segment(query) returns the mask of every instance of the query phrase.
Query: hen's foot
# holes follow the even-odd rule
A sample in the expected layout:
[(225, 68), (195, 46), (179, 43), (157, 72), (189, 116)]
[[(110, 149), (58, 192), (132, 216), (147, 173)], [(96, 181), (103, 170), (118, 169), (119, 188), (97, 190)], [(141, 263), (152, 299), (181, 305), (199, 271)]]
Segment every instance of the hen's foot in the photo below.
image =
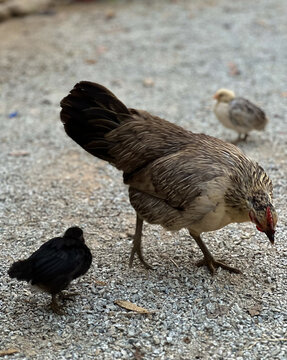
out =
[(221, 261), (218, 261), (213, 258), (203, 258), (203, 259), (197, 262), (196, 264), (198, 267), (203, 266), (207, 266), (211, 274), (214, 275), (217, 268), (220, 267), (225, 270), (227, 270), (233, 273), (235, 273), (240, 274), (241, 272), (239, 269), (229, 266), (225, 264)]
[(142, 252), (140, 246), (138, 249), (138, 247), (135, 243), (131, 251), (129, 262), (129, 267), (133, 267), (132, 266), (134, 259), (134, 255), (137, 254), (141, 263), (143, 264), (145, 268), (149, 270), (153, 270), (153, 267), (146, 262), (143, 257)]

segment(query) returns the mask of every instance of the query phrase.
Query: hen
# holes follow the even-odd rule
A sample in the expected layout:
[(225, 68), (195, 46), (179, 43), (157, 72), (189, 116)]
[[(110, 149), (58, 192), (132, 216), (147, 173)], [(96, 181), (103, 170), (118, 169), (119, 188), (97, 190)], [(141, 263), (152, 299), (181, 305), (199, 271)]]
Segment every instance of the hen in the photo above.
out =
[(103, 86), (92, 82), (83, 81), (75, 85), (68, 96), (61, 101), (61, 117), (66, 133), (77, 143), (91, 154), (109, 162), (123, 172), (124, 183), (128, 185), (130, 201), (137, 214), (136, 229), (130, 259), (130, 267), (136, 252), (144, 266), (149, 267), (142, 257), (141, 240), (143, 221), (153, 224), (159, 224), (169, 230), (187, 229), (205, 255), (198, 265), (207, 265), (212, 275), (218, 266), (234, 272), (240, 271), (214, 259), (201, 238), (201, 233), (217, 230), (231, 223), (251, 221), (273, 242), (277, 217), (272, 201), (272, 183), (262, 167), (244, 155), (237, 147), (210, 136), (193, 133), (147, 112), (128, 108)]

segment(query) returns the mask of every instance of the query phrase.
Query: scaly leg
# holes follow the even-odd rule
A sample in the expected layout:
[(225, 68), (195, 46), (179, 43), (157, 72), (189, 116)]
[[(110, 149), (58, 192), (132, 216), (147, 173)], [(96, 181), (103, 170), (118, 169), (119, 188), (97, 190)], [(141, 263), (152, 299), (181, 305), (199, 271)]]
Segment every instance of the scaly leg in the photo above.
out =
[(59, 315), (64, 315), (65, 313), (61, 308), (57, 301), (57, 294), (52, 294), (52, 300), (50, 305), (51, 307), (53, 312)]
[(148, 269), (153, 269), (144, 259), (142, 254), (141, 241), (142, 231), (143, 223), (143, 219), (139, 217), (138, 213), (137, 215), (136, 222), (136, 229), (135, 234), (133, 237), (133, 247), (131, 251), (129, 262), (129, 267), (131, 267), (133, 263), (135, 253), (138, 255), (139, 259), (144, 266)]
[(245, 135), (244, 133), (242, 138), (241, 136), (241, 132), (240, 134), (239, 132), (238, 137), (236, 140), (232, 141), (232, 144), (237, 145), (238, 143), (246, 141), (246, 140), (248, 136), (247, 132)]
[(60, 299), (63, 301), (67, 300), (70, 301), (74, 301), (73, 297), (77, 295), (79, 295), (81, 294), (77, 292), (71, 293), (65, 293), (65, 294), (61, 292), (58, 294)]
[(244, 137), (242, 139), (242, 141), (246, 141), (247, 137), (248, 137), (248, 133), (244, 134)]
[(231, 272), (236, 273), (241, 273), (241, 271), (240, 270), (227, 265), (220, 261), (215, 260), (212, 255), (209, 251), (205, 244), (202, 240), (200, 236), (201, 235), (194, 235), (190, 233), (190, 234), (194, 239), (201, 250), (203, 252), (204, 258), (198, 262), (197, 262), (196, 266), (201, 266), (206, 265), (208, 268), (211, 274), (214, 275), (217, 268), (220, 267)]

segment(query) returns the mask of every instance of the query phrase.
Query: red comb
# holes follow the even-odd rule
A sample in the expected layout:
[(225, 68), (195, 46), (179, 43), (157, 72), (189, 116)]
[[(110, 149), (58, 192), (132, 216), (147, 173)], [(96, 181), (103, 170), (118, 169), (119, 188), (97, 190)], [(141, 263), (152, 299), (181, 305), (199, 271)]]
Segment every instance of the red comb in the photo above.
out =
[(273, 218), (270, 207), (268, 205), (266, 212), (267, 223), (273, 231), (274, 227)]

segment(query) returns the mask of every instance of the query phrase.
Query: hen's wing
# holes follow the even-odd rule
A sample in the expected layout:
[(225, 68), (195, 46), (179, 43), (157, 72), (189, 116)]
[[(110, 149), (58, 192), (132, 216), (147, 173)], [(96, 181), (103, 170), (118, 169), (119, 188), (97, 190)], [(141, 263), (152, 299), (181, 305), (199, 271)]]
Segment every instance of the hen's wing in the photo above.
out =
[(215, 209), (219, 200), (217, 199), (223, 199), (224, 189), (224, 181), (221, 181), (220, 195), (219, 197), (215, 186), (214, 193), (210, 196), (208, 192), (208, 187), (224, 177), (224, 170), (219, 166), (214, 166), (213, 163), (206, 159), (203, 153), (193, 157), (189, 148), (156, 160), (133, 175), (125, 179), (125, 183), (130, 185), (130, 196), (131, 204), (140, 215), (148, 222), (160, 224), (172, 230), (187, 227), (191, 224), (199, 220), (209, 212)]
[(108, 134), (105, 138), (114, 144), (110, 148), (110, 152), (116, 160), (115, 163), (117, 168), (127, 173), (134, 172), (159, 158), (179, 151), (185, 147), (191, 140), (192, 133), (176, 125), (158, 117), (150, 114), (148, 112), (130, 109), (132, 115), (119, 127)]

